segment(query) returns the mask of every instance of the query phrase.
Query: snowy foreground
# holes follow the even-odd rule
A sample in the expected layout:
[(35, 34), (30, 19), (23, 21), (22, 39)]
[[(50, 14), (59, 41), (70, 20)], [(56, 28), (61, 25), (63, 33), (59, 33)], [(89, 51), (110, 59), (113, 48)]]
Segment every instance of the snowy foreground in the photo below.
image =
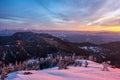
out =
[(101, 68), (102, 70), (102, 65), (91, 61), (89, 61), (89, 65), (88, 68), (82, 67), (77, 67), (71, 66), (67, 67), (70, 69), (62, 70), (58, 70), (57, 67), (47, 69), (43, 70), (35, 71), (29, 71), (33, 73), (33, 74), (28, 75), (24, 75), (24, 73), (23, 75), (24, 71), (14, 72), (9, 74), (6, 80), (120, 80), (120, 69), (116, 69), (110, 68), (109, 67), (110, 71), (102, 71)]

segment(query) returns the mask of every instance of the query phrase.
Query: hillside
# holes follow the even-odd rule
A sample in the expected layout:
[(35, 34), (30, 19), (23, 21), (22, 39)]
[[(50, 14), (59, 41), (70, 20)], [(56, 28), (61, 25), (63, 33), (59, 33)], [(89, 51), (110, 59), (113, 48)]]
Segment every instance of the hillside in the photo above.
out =
[(116, 69), (110, 68), (108, 69), (111, 71), (101, 71), (102, 67), (102, 65), (91, 61), (89, 61), (89, 65), (88, 68), (80, 67), (69, 66), (69, 69), (65, 70), (58, 70), (57, 67), (47, 69), (38, 71), (29, 71), (33, 73), (34, 74), (26, 75), (22, 74), (24, 73), (24, 71), (14, 72), (9, 74), (7, 79), (5, 80), (51, 80), (49, 79), (54, 80), (119, 80), (120, 78), (120, 69), (114, 68)]
[(109, 55), (107, 55), (108, 59), (110, 59), (112, 62), (112, 64), (118, 66), (116, 67), (120, 67), (120, 56), (119, 58), (120, 54), (120, 48), (119, 50), (120, 46), (120, 42), (112, 42), (108, 43), (99, 45), (104, 48), (108, 49), (109, 50), (105, 52)]
[(100, 62), (104, 62), (102, 61), (107, 60), (111, 61), (111, 64), (117, 66), (115, 67), (120, 67), (120, 57), (119, 59), (120, 52), (119, 48), (120, 46), (120, 42), (114, 42), (102, 44), (94, 44), (89, 42), (79, 43), (73, 43), (57, 37), (53, 36), (49, 34), (42, 33), (24, 32), (18, 32), (10, 36), (0, 36), (0, 60), (1, 60), (7, 64), (10, 63), (15, 63), (15, 61), (22, 61), (33, 58), (47, 57), (48, 54), (54, 54), (54, 56), (61, 54), (64, 56), (65, 55), (73, 55), (71, 54), (76, 53), (76, 55), (79, 55), (88, 57), (89, 55), (93, 55), (95, 56), (97, 60), (95, 61)]
[(53, 54), (58, 55), (56, 54), (70, 55), (74, 53), (74, 52), (78, 55), (86, 55), (86, 51), (78, 48), (77, 46), (63, 40), (61, 40), (61, 39), (48, 34), (44, 34), (40, 33), (41, 34), (30, 32), (18, 32), (10, 36), (0, 36), (0, 60), (2, 60), (6, 63), (12, 62), (10, 63), (15, 63), (15, 61), (23, 61), (27, 59), (34, 58), (47, 57), (48, 54)]

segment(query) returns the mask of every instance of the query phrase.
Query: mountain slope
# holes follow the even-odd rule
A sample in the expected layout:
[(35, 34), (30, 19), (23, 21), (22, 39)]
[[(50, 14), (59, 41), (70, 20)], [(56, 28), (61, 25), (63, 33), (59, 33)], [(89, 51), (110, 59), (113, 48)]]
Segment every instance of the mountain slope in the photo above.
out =
[(43, 70), (41, 71), (29, 71), (33, 73), (34, 74), (26, 75), (22, 74), (24, 73), (24, 71), (14, 72), (9, 74), (7, 79), (5, 80), (40, 80), (38, 79), (45, 80), (51, 80), (49, 79), (54, 80), (119, 80), (120, 78), (120, 69), (117, 69), (109, 68), (110, 71), (109, 72), (107, 71), (101, 71), (102, 65), (91, 61), (89, 61), (89, 64), (88, 68), (82, 67), (84, 66), (80, 67), (77, 67), (69, 66), (69, 69), (65, 70), (58, 70), (57, 67)]
[[(18, 32), (10, 36), (0, 36), (0, 46), (1, 44), (0, 51), (0, 60), (3, 59), (4, 59), (5, 63), (14, 62), (17, 60), (18, 61), (23, 61), (27, 59), (34, 58), (47, 57), (47, 54), (53, 54), (57, 55), (57, 53), (60, 54), (64, 53), (65, 54), (71, 55), (71, 54), (75, 53), (79, 55), (86, 55), (86, 51), (78, 48), (77, 46), (63, 40), (61, 40), (61, 39), (48, 34), (44, 34), (40, 33), (41, 34), (30, 32)], [(1, 58), (2, 57), (4, 58)]]
[(116, 67), (120, 67), (120, 56), (119, 58), (120, 54), (120, 42), (112, 42), (108, 43), (99, 45), (104, 48), (109, 49), (109, 50), (105, 52), (108, 54), (107, 56), (110, 61), (111, 59), (112, 64), (118, 66)]
[(120, 67), (120, 60), (119, 55), (120, 57), (120, 51), (119, 46), (120, 48), (120, 42), (115, 42), (103, 44), (100, 45), (87, 42), (83, 43), (72, 43), (64, 40), (60, 38), (55, 37), (49, 34), (45, 34), (39, 33), (41, 34), (30, 32), (18, 32), (10, 36), (0, 36), (0, 60), (2, 60), (6, 63), (13, 62), (11, 63), (15, 63), (16, 59), (18, 61), (23, 61), (27, 59), (34, 58), (46, 57), (48, 53), (49, 54), (52, 54), (57, 55), (61, 54), (66, 55), (73, 55), (71, 54), (76, 53), (76, 55), (80, 55), (85, 56), (93, 55), (98, 59), (95, 61), (99, 62), (103, 62), (104, 60), (108, 60), (112, 62), (110, 63), (116, 66), (116, 67)]

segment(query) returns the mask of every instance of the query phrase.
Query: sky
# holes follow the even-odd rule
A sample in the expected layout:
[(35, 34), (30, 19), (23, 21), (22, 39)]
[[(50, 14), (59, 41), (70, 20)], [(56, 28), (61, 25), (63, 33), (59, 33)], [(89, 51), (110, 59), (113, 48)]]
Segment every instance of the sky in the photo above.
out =
[(0, 0), (0, 30), (15, 30), (13, 29), (20, 30), (18, 29), (23, 30), (65, 30), (84, 31), (109, 31), (120, 32), (120, 0)]

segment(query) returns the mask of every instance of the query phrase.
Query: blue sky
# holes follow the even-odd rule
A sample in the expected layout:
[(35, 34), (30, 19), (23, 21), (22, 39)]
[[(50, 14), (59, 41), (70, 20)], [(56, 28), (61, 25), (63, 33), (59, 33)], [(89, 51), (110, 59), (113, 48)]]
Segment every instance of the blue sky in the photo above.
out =
[(91, 31), (103, 30), (120, 29), (120, 0), (0, 0), (0, 30), (8, 29), (10, 30), (15, 29), (32, 30), (30, 29), (41, 30), (78, 30), (82, 31), (86, 30)]

